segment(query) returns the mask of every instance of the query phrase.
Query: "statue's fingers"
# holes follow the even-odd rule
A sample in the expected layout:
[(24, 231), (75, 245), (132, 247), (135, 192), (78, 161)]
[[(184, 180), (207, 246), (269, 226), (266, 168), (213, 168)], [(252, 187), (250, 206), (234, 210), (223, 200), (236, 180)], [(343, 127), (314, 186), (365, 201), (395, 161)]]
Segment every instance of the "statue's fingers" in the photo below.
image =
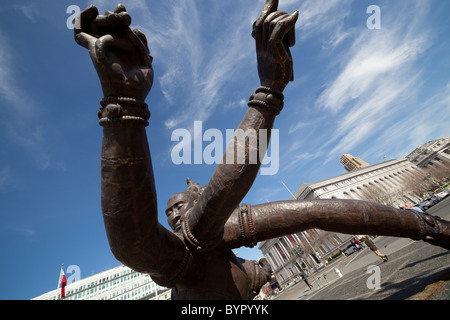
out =
[(265, 20), (262, 27), (262, 47), (265, 48), (267, 47), (271, 34), (277, 22), (284, 18), (284, 16), (288, 14), (280, 11), (276, 11), (268, 15)]
[(266, 0), (265, 4), (262, 10), (260, 15), (255, 22), (255, 26), (257, 27), (261, 27), (267, 16), (272, 13), (278, 10), (278, 0)]
[(296, 10), (293, 14), (289, 15), (282, 16), (276, 19), (273, 24), (272, 23), (273, 28), (271, 32), (269, 42), (276, 52), (278, 52), (278, 55), (287, 58), (286, 63), (289, 63), (291, 65), (284, 71), (290, 70), (290, 74), (286, 73), (285, 76), (289, 76), (288, 80), (292, 81), (294, 80), (292, 56), (290, 52), (289, 47), (295, 44), (295, 24), (298, 18), (298, 13)]
[(98, 39), (98, 38), (84, 32), (80, 32), (76, 34), (75, 35), (75, 41), (81, 46), (91, 51), (95, 46), (95, 44)]
[(149, 52), (149, 49), (147, 39), (144, 33), (138, 29), (133, 29), (132, 31), (140, 41), (145, 47)]
[(140, 45), (136, 43), (139, 47), (144, 46), (146, 50), (147, 51), (142, 54), (144, 54), (147, 56), (148, 56), (150, 64), (153, 60), (153, 58), (150, 54), (150, 51), (148, 45), (147, 39), (144, 33), (142, 32), (138, 29), (133, 29), (132, 31), (136, 36), (141, 43), (141, 45)]
[(93, 5), (92, 5), (81, 11), (77, 21), (75, 22), (77, 22), (79, 26), (74, 28), (74, 36), (82, 32), (96, 36), (95, 27), (94, 23), (95, 19), (98, 15), (98, 9)]
[(97, 27), (104, 29), (109, 29), (119, 27), (126, 27), (130, 26), (131, 22), (131, 17), (128, 12), (124, 11), (122, 11), (118, 13), (107, 12), (103, 15), (99, 15), (96, 17), (94, 22)]
[(277, 11), (278, 5), (278, 0), (266, 0), (265, 4), (260, 15), (254, 23), (253, 26), (253, 30), (252, 35), (256, 40), (258, 31), (260, 30), (264, 22), (268, 16), (269, 15), (274, 12)]
[(126, 11), (126, 9), (124, 5), (122, 4), (118, 4), (115, 9), (114, 12), (115, 13), (127, 12)]
[(129, 41), (123, 37), (118, 37), (112, 34), (108, 34), (97, 39), (95, 43), (95, 52), (98, 60), (101, 61), (106, 60), (107, 52), (112, 49), (117, 49), (125, 53), (130, 54), (136, 53), (133, 51), (134, 47), (130, 45)]
[[(289, 37), (289, 46), (293, 46), (295, 43), (295, 24), (298, 18), (298, 11), (296, 11), (290, 15), (286, 15), (281, 19), (277, 20), (271, 32), (269, 42), (273, 43), (274, 42), (282, 42), (287, 34)], [(294, 41), (294, 43), (290, 42)]]

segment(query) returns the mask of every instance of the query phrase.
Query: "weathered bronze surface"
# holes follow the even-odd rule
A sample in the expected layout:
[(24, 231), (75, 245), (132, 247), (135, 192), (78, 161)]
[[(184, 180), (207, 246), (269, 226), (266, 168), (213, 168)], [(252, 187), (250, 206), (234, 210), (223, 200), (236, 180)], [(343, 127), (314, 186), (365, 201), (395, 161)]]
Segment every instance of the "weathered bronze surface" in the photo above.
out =
[[(245, 261), (236, 257), (231, 250), (242, 246), (254, 246), (260, 241), (313, 228), (346, 233), (386, 235), (411, 238), (450, 248), (450, 223), (427, 215), (360, 201), (341, 200), (285, 201), (251, 206), (240, 203), (253, 184), (261, 164), (248, 164), (226, 163), (226, 154), (233, 148), (246, 148), (247, 161), (249, 154), (248, 148), (232, 140), (225, 153), (223, 164), (218, 165), (208, 185), (202, 187), (188, 179), (188, 187), (185, 192), (176, 194), (169, 199), (166, 212), (172, 231), (165, 229), (157, 220), (157, 200), (151, 158), (145, 129), (150, 115), (145, 99), (151, 89), (153, 81), (152, 61), (144, 34), (138, 30), (130, 30), (131, 18), (123, 5), (118, 5), (114, 11), (99, 15), (96, 7), (90, 6), (80, 14), (81, 29), (75, 29), (75, 41), (88, 50), (101, 82), (104, 97), (98, 114), (103, 131), (101, 162), (101, 192), (104, 223), (112, 252), (119, 261), (137, 271), (147, 273), (160, 285), (171, 287), (173, 299), (251, 299), (271, 276), (271, 267), (263, 258), (259, 261)], [(295, 26), (299, 12), (289, 14), (278, 11), (278, 1), (267, 0), (259, 17), (254, 23), (252, 35), (255, 40), (260, 85), (250, 97), (249, 108), (238, 128), (271, 131), (276, 116), (283, 108), (283, 90), (293, 78), (293, 63), (289, 48), (295, 44)]]

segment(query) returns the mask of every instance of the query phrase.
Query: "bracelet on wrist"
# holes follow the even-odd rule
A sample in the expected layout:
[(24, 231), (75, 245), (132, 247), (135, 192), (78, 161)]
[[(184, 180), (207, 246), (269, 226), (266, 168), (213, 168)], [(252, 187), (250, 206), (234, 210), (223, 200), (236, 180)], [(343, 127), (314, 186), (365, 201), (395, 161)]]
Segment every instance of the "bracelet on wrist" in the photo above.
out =
[(148, 120), (150, 117), (150, 112), (146, 103), (132, 98), (124, 97), (105, 97), (100, 102), (102, 108), (98, 111), (99, 125), (108, 127), (115, 126), (131, 125), (140, 126), (148, 126)]
[(250, 107), (259, 107), (266, 108), (270, 110), (277, 115), (280, 113), (283, 108), (284, 104), (284, 96), (282, 93), (263, 86), (259, 86), (256, 90), (250, 97), (248, 105)]

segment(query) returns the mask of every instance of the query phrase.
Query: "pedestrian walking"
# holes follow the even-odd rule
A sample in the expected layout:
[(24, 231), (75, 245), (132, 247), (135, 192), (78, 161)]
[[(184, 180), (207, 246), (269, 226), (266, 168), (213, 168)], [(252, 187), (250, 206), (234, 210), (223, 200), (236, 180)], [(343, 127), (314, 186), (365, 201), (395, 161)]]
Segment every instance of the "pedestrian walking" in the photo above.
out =
[(374, 242), (368, 238), (365, 238), (364, 240), (367, 245), (371, 251), (372, 251), (378, 256), (383, 259), (383, 262), (386, 262), (388, 259), (388, 257), (380, 252)]
[(308, 281), (307, 279), (307, 275), (303, 272), (302, 271), (301, 275), (304, 281), (311, 290), (313, 287)]

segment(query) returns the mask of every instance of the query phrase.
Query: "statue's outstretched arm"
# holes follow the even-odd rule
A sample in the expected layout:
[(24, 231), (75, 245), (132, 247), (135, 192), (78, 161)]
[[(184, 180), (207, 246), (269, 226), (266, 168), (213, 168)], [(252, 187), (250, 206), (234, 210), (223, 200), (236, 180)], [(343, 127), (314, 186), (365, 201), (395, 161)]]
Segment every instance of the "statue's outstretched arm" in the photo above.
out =
[[(183, 222), (183, 232), (190, 243), (199, 249), (206, 250), (214, 247), (221, 238), (224, 225), (234, 209), (238, 206), (249, 190), (256, 177), (267, 148), (275, 118), (280, 112), (283, 107), (283, 91), (286, 86), (293, 78), (293, 65), (289, 47), (293, 46), (295, 41), (295, 24), (298, 18), (298, 11), (291, 14), (277, 11), (278, 0), (267, 0), (261, 14), (254, 24), (252, 36), (255, 38), (259, 77), (261, 85), (250, 98), (248, 110), (233, 137), (226, 150), (221, 163), (217, 167), (212, 177), (195, 206), (189, 215)], [(249, 142), (244, 141), (248, 138)]]
[(182, 240), (159, 224), (157, 218), (157, 200), (151, 158), (145, 128), (150, 115), (148, 108), (144, 101), (151, 88), (153, 80), (152, 58), (149, 53), (145, 36), (139, 31), (130, 29), (131, 18), (123, 6), (118, 5), (114, 11), (99, 15), (96, 7), (90, 6), (80, 14), (81, 29), (75, 29), (75, 41), (88, 50), (101, 82), (104, 97), (101, 102), (102, 107), (99, 112), (100, 124), (103, 128), (103, 140), (101, 158), (101, 197), (104, 222), (111, 250), (117, 259), (135, 270), (152, 274), (164, 270), (154, 280), (162, 283), (171, 282), (166, 278), (174, 274), (185, 259), (186, 250)]
[(237, 209), (226, 223), (222, 246), (232, 248), (238, 248), (242, 246), (254, 246), (260, 241), (266, 240), (307, 230), (313, 228), (336, 232), (351, 234), (362, 234), (391, 236), (409, 238), (415, 240), (422, 240), (445, 248), (450, 250), (450, 222), (430, 215), (412, 210), (404, 210), (369, 202), (354, 200), (344, 200), (323, 199), (319, 200), (299, 200), (275, 202), (252, 206), (246, 206), (245, 210)]

